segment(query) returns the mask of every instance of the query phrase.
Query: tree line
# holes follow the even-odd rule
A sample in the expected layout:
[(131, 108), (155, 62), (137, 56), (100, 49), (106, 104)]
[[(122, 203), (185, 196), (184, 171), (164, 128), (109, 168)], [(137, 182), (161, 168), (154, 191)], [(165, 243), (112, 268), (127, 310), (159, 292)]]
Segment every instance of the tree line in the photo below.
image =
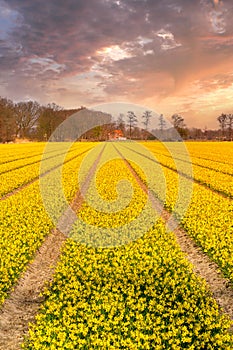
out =
[(233, 138), (233, 114), (226, 114), (222, 113), (217, 119), (219, 123), (221, 131), (221, 135), (222, 139), (227, 140), (232, 140)]
[(15, 139), (27, 139), (41, 141), (47, 141), (53, 132), (57, 127), (60, 124), (69, 116), (83, 108), (83, 107), (71, 110), (65, 110), (61, 107), (53, 103), (43, 106), (35, 101), (31, 101), (14, 103), (9, 99), (0, 97), (0, 142), (6, 142), (15, 141)]
[[(19, 102), (15, 103), (9, 99), (0, 97), (0, 143), (13, 142), (17, 139), (26, 139), (38, 141), (47, 141), (58, 126), (70, 116), (76, 112), (85, 109), (82, 105), (80, 108), (67, 110), (53, 103), (43, 106), (35, 101)], [(123, 136), (128, 139), (155, 139), (158, 133), (169, 141), (171, 133), (166, 121), (162, 114), (158, 117), (158, 124), (156, 130), (149, 131), (152, 115), (152, 111), (146, 110), (140, 117), (144, 127), (138, 127), (138, 116), (132, 111), (128, 111), (126, 115), (120, 113), (117, 119), (109, 124), (95, 127), (79, 137), (84, 140), (106, 140), (113, 137), (117, 130), (119, 135)], [(198, 128), (188, 128), (183, 117), (177, 113), (171, 116), (172, 129), (176, 130), (182, 139), (225, 140), (233, 140), (233, 114), (222, 114), (216, 118), (219, 124), (219, 129), (215, 130), (202, 129)]]

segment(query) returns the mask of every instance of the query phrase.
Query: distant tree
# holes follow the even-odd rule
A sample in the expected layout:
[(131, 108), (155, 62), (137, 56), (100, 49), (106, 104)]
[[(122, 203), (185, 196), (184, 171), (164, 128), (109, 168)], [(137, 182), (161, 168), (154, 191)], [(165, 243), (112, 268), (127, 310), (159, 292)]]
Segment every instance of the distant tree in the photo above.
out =
[(96, 126), (93, 130), (94, 138), (98, 140), (98, 141), (100, 140), (100, 136), (101, 136), (103, 130), (102, 126), (98, 125), (100, 126)]
[(127, 115), (129, 128), (129, 135), (131, 140), (132, 134), (132, 128), (136, 126), (137, 122), (137, 118), (134, 112), (132, 111), (128, 111)]
[(227, 114), (222, 113), (221, 115), (217, 117), (217, 119), (219, 123), (221, 129), (221, 133), (222, 139), (225, 137), (225, 132), (227, 125)]
[(159, 118), (159, 127), (161, 132), (163, 132), (165, 125), (166, 127), (166, 122), (163, 116), (163, 114), (161, 114)]
[(233, 122), (233, 114), (228, 114), (228, 118), (227, 122), (228, 126), (229, 140), (233, 141), (232, 140), (232, 136)]
[(148, 127), (150, 123), (150, 120), (152, 116), (152, 111), (147, 110), (143, 113), (142, 117), (144, 126), (145, 126), (145, 131), (146, 131), (145, 135), (145, 139), (147, 139), (148, 135)]
[(120, 113), (117, 119), (116, 124), (116, 128), (122, 131), (123, 134), (125, 134), (125, 123), (124, 119), (125, 117), (123, 113)]
[(36, 123), (40, 115), (41, 111), (41, 107), (38, 102), (34, 101), (30, 101), (26, 102), (20, 102), (16, 104), (15, 105), (15, 117), (17, 128), (17, 136), (21, 138), (24, 138), (28, 136), (29, 132), (31, 129)]
[(184, 119), (181, 115), (177, 114), (173, 114), (172, 117), (171, 117), (174, 128), (178, 131), (180, 129), (185, 127)]
[(189, 129), (189, 136), (191, 139), (195, 139), (200, 140), (204, 138), (204, 133), (202, 129), (198, 128), (193, 128)]
[(14, 141), (14, 140), (16, 136), (16, 125), (14, 111), (14, 106), (12, 101), (8, 99), (0, 97), (0, 142), (7, 142)]
[(204, 128), (203, 134), (204, 132), (204, 137), (207, 141), (208, 137), (208, 128), (206, 125)]
[(187, 138), (188, 134), (188, 129), (186, 128), (186, 124), (184, 123), (184, 119), (181, 115), (177, 114), (173, 114), (171, 118), (174, 127), (182, 138)]
[(167, 134), (164, 129), (166, 125), (166, 122), (162, 113), (161, 115), (160, 113), (158, 125), (159, 129), (158, 135), (159, 139), (164, 140), (166, 139), (167, 135)]
[(59, 112), (63, 109), (54, 103), (51, 104), (49, 104), (41, 109), (41, 111), (40, 115), (38, 119), (37, 132), (38, 138), (41, 140), (45, 140), (47, 141), (55, 130), (63, 121), (65, 117), (65, 115)]
[(150, 123), (150, 119), (152, 116), (152, 111), (147, 110), (143, 113), (142, 117), (143, 119), (143, 123), (145, 127), (145, 130), (148, 131), (148, 127)]

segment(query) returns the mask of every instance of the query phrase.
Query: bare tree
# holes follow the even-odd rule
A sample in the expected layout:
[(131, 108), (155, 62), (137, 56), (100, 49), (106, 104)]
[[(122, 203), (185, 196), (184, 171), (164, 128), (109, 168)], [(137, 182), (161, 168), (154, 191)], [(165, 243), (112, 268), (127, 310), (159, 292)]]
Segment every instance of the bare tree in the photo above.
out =
[(223, 139), (225, 135), (225, 131), (227, 126), (227, 114), (222, 113), (221, 115), (217, 117), (217, 119), (219, 123), (221, 129), (221, 133), (222, 139)]
[(233, 141), (232, 140), (232, 136), (233, 122), (233, 114), (228, 114), (227, 118), (228, 116), (227, 124), (228, 124), (229, 140)]
[(125, 117), (123, 113), (120, 113), (118, 119), (117, 117), (116, 126), (117, 128), (122, 131), (123, 134), (125, 134), (125, 124), (124, 117)]
[(171, 118), (173, 123), (173, 125), (176, 130), (180, 136), (180, 137), (185, 138), (187, 138), (188, 133), (188, 129), (186, 128), (186, 124), (184, 123), (184, 119), (181, 115), (177, 114), (173, 114)]
[(60, 124), (61, 124), (65, 117), (65, 116), (59, 112), (63, 109), (54, 103), (52, 103), (42, 108), (39, 119), (38, 120), (38, 128), (37, 132), (39, 139), (44, 140), (48, 140), (54, 131), (58, 126)]
[(127, 114), (129, 129), (129, 135), (131, 140), (132, 134), (132, 128), (136, 126), (137, 122), (137, 118), (134, 112), (132, 111), (128, 111)]
[(17, 128), (17, 135), (22, 138), (26, 137), (27, 136), (29, 131), (36, 123), (39, 117), (41, 110), (41, 108), (38, 102), (34, 101), (29, 101), (27, 102), (20, 102), (16, 104), (15, 105), (15, 116)]
[(163, 114), (161, 114), (159, 118), (159, 126), (161, 133), (163, 132), (165, 125), (166, 127), (166, 122), (163, 116)]
[(0, 142), (5, 142), (14, 141), (14, 140), (16, 136), (16, 125), (14, 111), (14, 106), (12, 101), (5, 98), (0, 98)]
[(98, 140), (99, 142), (102, 133), (103, 131), (103, 130), (102, 126), (98, 125), (100, 126), (96, 126), (93, 130), (93, 132), (95, 140)]
[(178, 131), (180, 128), (184, 128), (185, 126), (184, 119), (181, 115), (177, 114), (173, 114), (171, 118), (173, 123), (174, 128)]
[(143, 113), (142, 117), (143, 119), (143, 123), (145, 126), (145, 130), (148, 131), (148, 127), (150, 123), (150, 119), (152, 116), (152, 111), (147, 110)]
[(152, 116), (152, 111), (146, 110), (143, 114), (142, 116), (143, 120), (143, 125), (144, 123), (146, 133), (145, 134), (145, 139), (147, 139), (148, 135), (148, 127), (150, 123), (150, 119)]

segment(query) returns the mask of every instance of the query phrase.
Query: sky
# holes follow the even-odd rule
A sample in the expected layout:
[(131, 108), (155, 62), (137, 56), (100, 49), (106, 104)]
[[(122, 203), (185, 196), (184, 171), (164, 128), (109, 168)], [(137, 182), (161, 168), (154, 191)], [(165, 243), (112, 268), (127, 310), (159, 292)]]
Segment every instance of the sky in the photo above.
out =
[(138, 104), (162, 114), (169, 120), (174, 113), (182, 114), (188, 127), (211, 128), (218, 128), (217, 117), (222, 113), (233, 113), (233, 0), (66, 0), (51, 0), (47, 1), (37, 0), (0, 0), (0, 96), (16, 101), (36, 100), (43, 105), (53, 102), (65, 108), (89, 107), (114, 102), (124, 102)]

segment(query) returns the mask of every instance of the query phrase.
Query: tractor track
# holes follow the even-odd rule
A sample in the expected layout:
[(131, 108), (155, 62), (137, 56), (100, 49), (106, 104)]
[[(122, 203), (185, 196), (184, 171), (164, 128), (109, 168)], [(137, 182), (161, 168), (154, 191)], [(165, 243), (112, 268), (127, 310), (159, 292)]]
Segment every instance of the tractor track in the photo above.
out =
[[(33, 152), (29, 153), (30, 154), (24, 157), (15, 158), (11, 159), (7, 159), (6, 161), (4, 160), (5, 161), (0, 161), (0, 168), (2, 164), (3, 165), (4, 165), (14, 162), (21, 160), (27, 159), (42, 155), (43, 153), (43, 149), (40, 153), (36, 153), (34, 154)], [(57, 151), (55, 150), (50, 150), (52, 151), (48, 151), (47, 154), (50, 153)]]
[[(166, 228), (174, 227), (173, 233), (182, 251), (185, 255), (189, 262), (193, 265), (193, 269), (196, 274), (205, 280), (214, 298), (222, 310), (233, 320), (233, 288), (229, 280), (223, 276), (219, 269), (219, 266), (209, 258), (195, 242), (179, 224), (172, 214), (166, 210), (158, 199), (153, 194), (143, 182), (137, 173), (121, 152), (114, 146), (116, 149), (119, 155), (124, 161), (126, 165), (144, 192), (149, 196), (155, 210), (159, 212), (162, 219), (166, 225), (169, 221), (169, 227)], [(233, 331), (233, 325), (230, 330)]]
[[(170, 170), (191, 181), (192, 181), (197, 184), (221, 196), (230, 200), (232, 200), (233, 199), (232, 195), (220, 190), (218, 190), (212, 186), (207, 184), (207, 183), (190, 176), (189, 175), (182, 172), (183, 171), (178, 171), (175, 169), (169, 166), (162, 163), (161, 163), (155, 159), (153, 159), (150, 157), (131, 148), (124, 145), (124, 147), (133, 152), (155, 163), (161, 165), (161, 166)], [(151, 149), (147, 149), (148, 152), (152, 153), (153, 152), (149, 150)]]
[(83, 184), (81, 189), (77, 192), (68, 209), (61, 217), (57, 225), (46, 238), (35, 254), (33, 261), (29, 263), (26, 271), (19, 279), (0, 309), (0, 350), (19, 350), (24, 339), (28, 332), (29, 323), (35, 322), (35, 317), (39, 310), (44, 300), (41, 294), (48, 283), (52, 281), (54, 271), (63, 247), (68, 236), (59, 230), (58, 227), (70, 227), (72, 224), (68, 215), (70, 207), (74, 212), (80, 209), (84, 199), (83, 196), (86, 192), (89, 186), (90, 182), (104, 150), (104, 146), (89, 171)]
[[(174, 159), (182, 162), (185, 163), (192, 165), (194, 165), (201, 168), (208, 170), (213, 171), (217, 173), (223, 174), (224, 175), (233, 176), (233, 173), (225, 172), (221, 170), (214, 168), (213, 168), (209, 166), (202, 165), (196, 162), (190, 161), (177, 157), (172, 157), (169, 155), (162, 153), (156, 152), (158, 151), (153, 151), (156, 155), (157, 154), (161, 155), (170, 159)], [(148, 149), (152, 154), (152, 152), (148, 147)], [(201, 159), (203, 158), (199, 158), (197, 159)], [(210, 159), (209, 161), (211, 161)]]
[(92, 148), (88, 148), (88, 149), (78, 154), (64, 162), (57, 165), (53, 167), (44, 173), (39, 175), (28, 182), (20, 186), (12, 191), (8, 193), (7, 193), (1, 197), (0, 196), (0, 201), (3, 200), (4, 200), (19, 192), (25, 188), (36, 182), (36, 181), (45, 176), (51, 172), (66, 164), (89, 151)]
[[(40, 163), (43, 161), (43, 162), (56, 157), (60, 156), (64, 154), (66, 154), (66, 152), (60, 152), (62, 153), (58, 153), (54, 155), (50, 156), (47, 158), (43, 158), (32, 162), (17, 166), (8, 170), (3, 170), (5, 171), (0, 172), (0, 175), (3, 175), (11, 172), (12, 171), (18, 170), (26, 167), (32, 165)], [(69, 152), (70, 153), (76, 151), (76, 149), (74, 149)], [(42, 153), (41, 156), (43, 155)]]

